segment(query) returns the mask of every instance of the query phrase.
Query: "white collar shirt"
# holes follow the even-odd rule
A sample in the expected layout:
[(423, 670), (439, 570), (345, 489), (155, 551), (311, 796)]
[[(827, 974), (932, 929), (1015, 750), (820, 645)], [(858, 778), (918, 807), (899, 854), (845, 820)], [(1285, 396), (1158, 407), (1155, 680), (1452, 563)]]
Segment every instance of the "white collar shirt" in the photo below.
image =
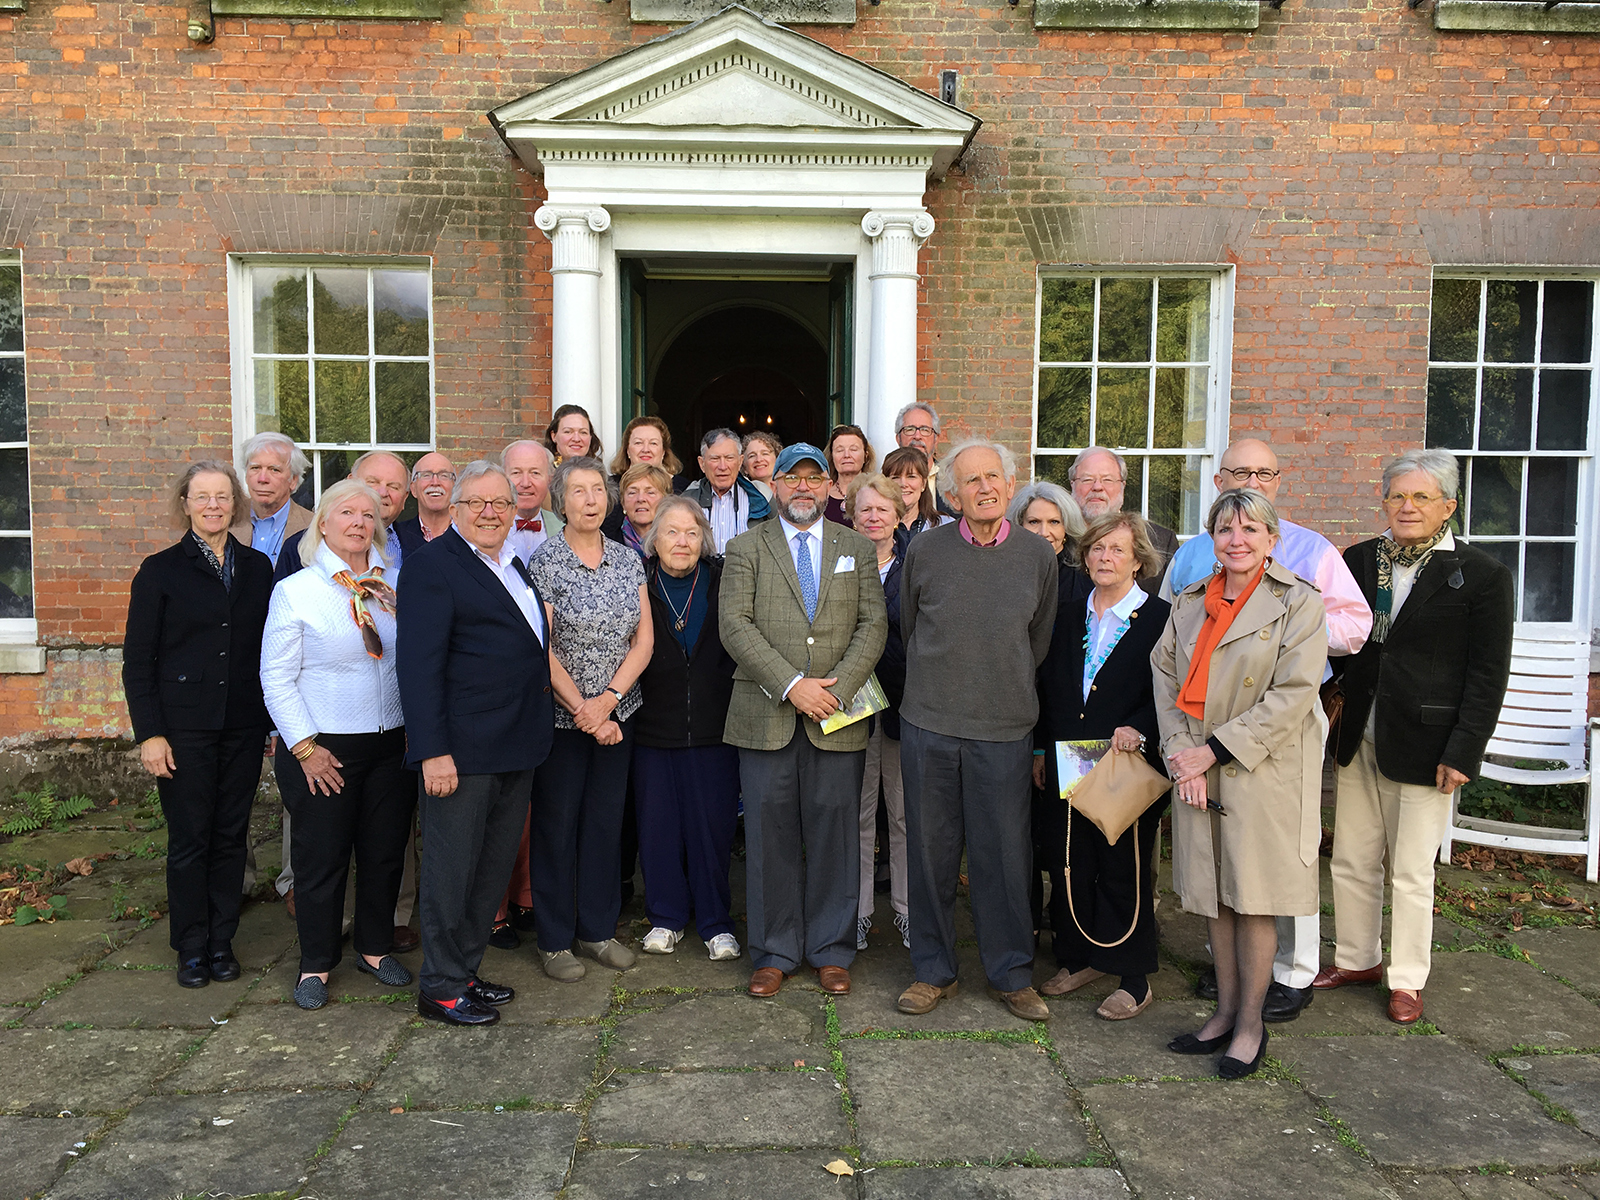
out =
[[(1403, 566), (1397, 563), (1394, 567), (1391, 588), (1391, 604), (1390, 615), (1391, 627), (1409, 596), (1427, 560), (1427, 556), (1415, 563)], [(1365, 740), (1375, 742), (1377, 706), (1375, 702), (1370, 709), (1364, 735)], [(1444, 536), (1434, 549), (1449, 551), (1455, 549), (1453, 533), (1447, 530)]]
[(497, 557), (491, 557), (462, 535), (468, 546), (481, 562), (489, 568), (501, 582), (535, 633), (541, 646), (548, 646), (544, 614), (532, 588), (524, 579), (515, 564), (518, 557), (508, 539), (502, 546)]
[[(513, 548), (517, 557), (521, 559), (525, 566), (531, 563), (533, 554), (548, 540), (550, 533), (548, 515), (542, 509), (532, 518), (523, 518), (520, 513), (512, 513), (513, 529), (507, 538), (506, 545)], [(516, 521), (524, 519), (537, 519), (541, 525), (539, 530), (525, 529), (520, 530), (515, 527)]]
[(726, 494), (718, 494), (713, 486), (708, 484), (711, 497), (708, 520), (712, 530), (717, 555), (723, 555), (728, 541), (747, 530), (749, 518), (749, 499), (736, 481)]
[(1148, 597), (1135, 583), (1123, 598), (1107, 609), (1103, 616), (1096, 615), (1092, 592), (1087, 601), (1086, 640), (1082, 686), (1083, 698), (1087, 700), (1093, 680), (1116, 643), (1131, 623), (1131, 614), (1143, 605)]
[(797, 535), (804, 533), (808, 536), (807, 547), (810, 553), (813, 578), (820, 587), (821, 579), (821, 546), (822, 522), (821, 518), (804, 531), (784, 518), (778, 518), (798, 576), (799, 570)]

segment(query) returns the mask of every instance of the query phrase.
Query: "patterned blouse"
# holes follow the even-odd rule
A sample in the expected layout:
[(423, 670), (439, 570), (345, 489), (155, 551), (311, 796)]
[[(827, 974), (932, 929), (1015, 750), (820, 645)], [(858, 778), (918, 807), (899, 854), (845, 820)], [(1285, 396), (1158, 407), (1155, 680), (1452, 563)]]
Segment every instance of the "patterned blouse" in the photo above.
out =
[[(608, 538), (602, 540), (605, 554), (598, 569), (591, 570), (577, 556), (560, 534), (547, 539), (534, 553), (528, 568), (541, 596), (554, 610), (552, 650), (585, 699), (595, 697), (607, 688), (630, 649), (630, 640), (640, 621), (639, 589), (646, 583), (642, 564), (636, 552)], [(627, 720), (641, 707), (641, 693), (637, 681), (618, 704), (614, 714), (615, 720)], [(558, 704), (555, 711), (557, 729), (576, 729), (572, 715)]]

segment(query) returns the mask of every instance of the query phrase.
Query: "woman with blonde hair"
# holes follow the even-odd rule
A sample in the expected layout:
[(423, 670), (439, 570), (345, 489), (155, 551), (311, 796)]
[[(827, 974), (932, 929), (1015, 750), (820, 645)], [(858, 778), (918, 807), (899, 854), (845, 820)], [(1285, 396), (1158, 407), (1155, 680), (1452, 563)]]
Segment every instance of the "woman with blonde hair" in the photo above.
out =
[(672, 495), (672, 478), (663, 467), (655, 463), (641, 462), (629, 467), (622, 472), (617, 484), (618, 501), (608, 514), (602, 525), (602, 531), (607, 538), (624, 544), (644, 558), (643, 542), (654, 520), (657, 508), (664, 498)]
[(633, 466), (648, 464), (659, 466), (667, 472), (670, 480), (683, 472), (683, 465), (673, 451), (670, 430), (660, 416), (644, 415), (632, 419), (624, 429), (621, 446), (608, 464), (614, 481), (619, 479)]

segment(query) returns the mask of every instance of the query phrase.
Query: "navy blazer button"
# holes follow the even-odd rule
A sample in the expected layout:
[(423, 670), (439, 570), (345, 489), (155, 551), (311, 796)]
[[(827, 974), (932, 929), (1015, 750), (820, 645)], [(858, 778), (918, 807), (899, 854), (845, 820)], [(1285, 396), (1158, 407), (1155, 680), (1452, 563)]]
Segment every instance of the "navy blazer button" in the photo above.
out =
[(548, 684), (543, 687), (543, 692), (547, 694), (551, 692), (551, 688)]

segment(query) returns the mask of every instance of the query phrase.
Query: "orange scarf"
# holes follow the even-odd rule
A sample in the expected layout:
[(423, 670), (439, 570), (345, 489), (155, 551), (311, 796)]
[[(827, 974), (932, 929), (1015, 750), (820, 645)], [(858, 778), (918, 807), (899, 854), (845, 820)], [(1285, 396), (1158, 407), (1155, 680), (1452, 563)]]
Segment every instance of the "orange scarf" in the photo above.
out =
[(1231, 602), (1222, 598), (1226, 575), (1220, 571), (1210, 580), (1205, 591), (1204, 604), (1207, 615), (1198, 636), (1191, 658), (1189, 671), (1178, 696), (1177, 704), (1180, 710), (1197, 719), (1203, 719), (1208, 685), (1210, 660), (1233, 621), (1261, 581), (1266, 563), (1261, 567), (1241, 594)]

